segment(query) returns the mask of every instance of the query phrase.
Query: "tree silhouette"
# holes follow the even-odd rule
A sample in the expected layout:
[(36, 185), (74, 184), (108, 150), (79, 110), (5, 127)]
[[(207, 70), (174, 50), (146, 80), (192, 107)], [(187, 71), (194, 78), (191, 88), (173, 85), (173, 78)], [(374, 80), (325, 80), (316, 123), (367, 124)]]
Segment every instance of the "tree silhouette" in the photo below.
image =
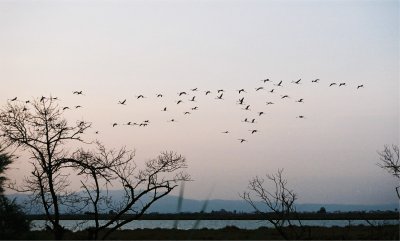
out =
[[(393, 176), (399, 181), (400, 181), (400, 163), (399, 156), (400, 152), (399, 150), (399, 146), (395, 145), (389, 146), (385, 145), (383, 151), (378, 152), (379, 157), (381, 162), (377, 164), (380, 167), (384, 169)], [(398, 185), (395, 189), (398, 197), (400, 200), (400, 185)]]
[[(168, 194), (182, 181), (190, 181), (190, 176), (181, 170), (188, 166), (184, 157), (173, 152), (163, 152), (158, 157), (145, 162), (145, 169), (139, 169), (134, 161), (134, 152), (122, 148), (118, 150), (107, 150), (101, 143), (97, 142), (97, 148), (93, 151), (86, 151), (82, 149), (75, 153), (74, 158), (67, 161), (71, 167), (78, 171), (78, 175), (82, 177), (86, 181), (81, 181), (82, 188), (86, 194), (85, 202), (86, 201), (95, 222), (94, 226), (89, 228), (89, 239), (98, 239), (102, 233), (102, 239), (106, 238), (113, 232), (131, 221), (139, 219), (154, 202)], [(108, 193), (108, 187), (112, 185), (115, 189), (116, 186), (124, 190), (124, 194), (123, 199), (117, 202), (112, 202), (112, 198)], [(108, 209), (108, 221), (100, 226), (99, 218), (100, 214), (106, 211), (101, 209), (101, 204), (106, 204)]]
[(63, 117), (63, 110), (59, 107), (54, 98), (46, 98), (42, 98), (33, 100), (28, 103), (12, 102), (8, 102), (5, 108), (0, 111), (0, 129), (2, 133), (3, 139), (7, 145), (16, 147), (26, 151), (30, 154), (31, 163), (33, 167), (32, 175), (25, 177), (23, 186), (10, 185), (14, 190), (31, 193), (33, 196), (34, 200), (42, 204), (48, 221), (52, 224), (51, 228), (54, 234), (54, 239), (62, 239), (64, 230), (60, 223), (60, 205), (70, 205), (75, 202), (74, 193), (68, 189), (69, 183), (68, 178), (69, 174), (61, 172), (64, 163), (63, 160), (69, 156), (65, 146), (72, 141), (82, 143), (81, 134), (91, 126), (91, 124), (83, 121), (75, 123), (74, 125), (69, 125)]
[[(267, 180), (272, 183), (272, 188), (264, 187), (265, 179), (257, 176), (252, 178), (249, 182), (248, 189), (251, 191), (242, 193), (240, 196), (252, 206), (257, 213), (263, 213), (266, 220), (272, 224), (284, 239), (289, 239), (289, 234), (285, 231), (284, 227), (287, 223), (292, 228), (291, 218), (296, 212), (294, 203), (297, 198), (297, 194), (294, 191), (287, 188), (287, 180), (283, 176), (283, 169), (278, 169), (277, 173), (266, 175)], [(255, 203), (256, 201), (253, 196), (265, 206), (261, 207)], [(297, 238), (301, 237), (293, 229), (293, 232)], [(300, 227), (301, 225), (300, 219), (298, 220)], [(269, 211), (272, 211), (272, 216)]]
[(25, 214), (21, 211), (20, 207), (14, 201), (10, 201), (7, 197), (4, 196), (4, 185), (7, 178), (3, 175), (8, 165), (12, 163), (12, 156), (4, 152), (0, 145), (0, 239), (14, 239), (20, 237), (29, 230), (29, 223), (26, 218)]

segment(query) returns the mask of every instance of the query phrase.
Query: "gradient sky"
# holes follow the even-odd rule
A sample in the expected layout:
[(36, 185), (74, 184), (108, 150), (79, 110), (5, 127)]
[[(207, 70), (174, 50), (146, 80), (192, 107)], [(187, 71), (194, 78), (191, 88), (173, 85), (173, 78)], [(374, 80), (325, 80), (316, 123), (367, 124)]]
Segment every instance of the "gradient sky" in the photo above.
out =
[[(7, 100), (17, 96), (21, 100), (48, 95), (60, 97), (62, 106), (84, 105), (82, 109), (66, 113), (66, 118), (71, 121), (82, 119), (93, 122), (93, 129), (88, 132), (86, 139), (97, 138), (110, 147), (126, 146), (136, 150), (136, 159), (139, 163), (165, 150), (172, 150), (186, 156), (189, 166), (189, 172), (194, 180), (185, 186), (185, 197), (199, 199), (212, 198), (239, 199), (238, 193), (246, 190), (248, 181), (252, 176), (275, 172), (279, 168), (284, 168), (290, 187), (299, 194), (299, 202), (371, 204), (397, 202), (394, 190), (397, 181), (376, 165), (378, 158), (377, 152), (386, 144), (399, 144), (399, 1), (245, 1), (0, 1), (0, 74), (1, 88), (0, 103), (6, 104)], [(28, 172), (30, 166), (20, 158), (8, 175), (14, 180)], [(236, 102), (239, 97), (236, 90), (246, 88), (245, 102), (251, 105), (252, 111), (244, 111)], [(112, 128), (112, 123), (140, 122), (147, 119), (152, 123), (146, 128), (123, 126)], [(284, 87), (280, 88), (260, 81), (268, 77), (275, 83), (283, 79)], [(190, 96), (182, 98), (184, 103), (176, 105), (179, 91), (191, 92)], [(193, 95), (190, 89), (199, 88), (195, 104), (187, 100)], [(217, 89), (225, 89), (224, 100), (215, 99)], [(347, 82), (347, 87), (329, 87), (330, 82)], [(182, 113), (196, 105), (200, 109), (185, 117)], [(245, 117), (256, 118), (257, 124), (242, 123)], [(82, 90), (86, 96), (72, 95), (73, 90)], [(127, 106), (121, 106), (116, 102), (127, 98)], [(292, 98), (284, 101), (279, 98), (286, 93)], [(289, 82), (302, 78), (302, 84), (296, 85)], [(267, 90), (255, 92), (255, 87), (264, 86)], [(147, 99), (139, 100), (134, 98), (141, 93)], [(237, 138), (246, 138), (248, 142), (240, 144)], [(249, 129), (258, 129), (259, 133), (251, 135)], [(205, 97), (204, 90), (212, 90), (212, 94)], [(321, 79), (319, 84), (310, 83), (315, 78)], [(265, 115), (258, 117), (256, 111), (265, 111)], [(155, 97), (157, 93), (164, 93), (163, 99)], [(298, 98), (304, 98), (304, 103), (295, 103)], [(275, 105), (266, 106), (266, 101), (273, 101)], [(273, 95), (267, 91), (273, 88), (277, 90)], [(305, 115), (306, 119), (297, 119), (297, 115)], [(166, 122), (174, 117), (176, 123)], [(160, 112), (166, 105), (168, 112)], [(226, 136), (220, 132), (230, 130)], [(365, 87), (356, 89), (360, 83)]]

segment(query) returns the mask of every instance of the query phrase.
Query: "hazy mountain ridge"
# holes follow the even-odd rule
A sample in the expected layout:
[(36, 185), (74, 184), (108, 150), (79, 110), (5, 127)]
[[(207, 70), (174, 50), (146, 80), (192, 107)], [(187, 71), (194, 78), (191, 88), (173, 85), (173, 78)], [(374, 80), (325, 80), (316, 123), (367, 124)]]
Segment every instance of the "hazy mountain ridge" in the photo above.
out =
[[(207, 206), (205, 212), (218, 211), (223, 210), (231, 212), (254, 212), (254, 210), (245, 200), (225, 200), (221, 199), (199, 200), (184, 198), (182, 202), (182, 206), (180, 210), (177, 210), (179, 196), (167, 195), (152, 205), (147, 212), (148, 213), (154, 212), (163, 213), (190, 212), (200, 212), (207, 201)], [(399, 209), (399, 204), (395, 203), (370, 205), (346, 204), (330, 204), (308, 203), (301, 203), (296, 205), (297, 210), (300, 212), (317, 212), (321, 207), (325, 207), (326, 211), (331, 212), (339, 211), (343, 212), (352, 211), (375, 211), (379, 210), (382, 211)], [(12, 194), (7, 197), (17, 200), (16, 202), (21, 204), (27, 201), (29, 198), (27, 194)], [(123, 191), (118, 190), (109, 191), (115, 201), (121, 200)], [(26, 209), (26, 212), (33, 214), (40, 213), (40, 209)], [(256, 202), (257, 206), (262, 210), (265, 210), (264, 205), (260, 202)], [(62, 206), (61, 211), (63, 213), (68, 213), (68, 209)], [(106, 210), (108, 209), (105, 205), (101, 205), (101, 209)], [(85, 209), (82, 211), (89, 211), (89, 209)]]

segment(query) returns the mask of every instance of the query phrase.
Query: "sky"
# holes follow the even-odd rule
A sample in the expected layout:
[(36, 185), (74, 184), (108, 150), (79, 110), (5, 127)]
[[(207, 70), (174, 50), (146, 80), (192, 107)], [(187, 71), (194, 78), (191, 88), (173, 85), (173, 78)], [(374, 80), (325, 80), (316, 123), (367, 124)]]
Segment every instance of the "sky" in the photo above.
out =
[[(140, 164), (166, 150), (172, 150), (186, 157), (193, 182), (185, 184), (185, 197), (199, 199), (240, 199), (239, 194), (246, 190), (248, 181), (253, 177), (273, 173), (282, 168), (290, 186), (298, 195), (300, 203), (376, 204), (398, 202), (394, 189), (397, 181), (377, 166), (379, 159), (377, 152), (387, 144), (399, 144), (399, 1), (160, 1), (2, 1), (0, 3), (0, 107), (16, 96), (20, 100), (49, 95), (58, 97), (62, 106), (82, 105), (83, 108), (66, 112), (65, 117), (70, 121), (83, 120), (93, 122), (93, 128), (84, 136), (88, 139), (97, 138), (110, 148), (125, 147), (136, 150), (136, 161)], [(9, 178), (18, 180), (30, 173), (26, 159), (20, 157), (9, 172)], [(151, 121), (147, 127), (127, 126), (128, 121), (140, 123), (145, 120)], [(250, 107), (248, 111), (236, 102), (242, 97)], [(224, 89), (223, 100), (217, 99), (217, 89)], [(345, 87), (329, 86), (331, 83), (344, 83)], [(85, 95), (77, 96), (72, 93), (81, 89)], [(255, 119), (255, 123), (245, 123), (244, 118)], [(177, 96), (180, 91), (188, 92), (188, 96)], [(126, 105), (117, 104), (126, 98)], [(242, 87), (247, 93), (237, 93)], [(260, 80), (268, 79), (272, 81), (264, 83)], [(136, 99), (141, 94), (147, 98)], [(188, 101), (195, 95), (195, 102)], [(291, 83), (300, 79), (300, 84)], [(302, 98), (304, 103), (295, 102)], [(282, 80), (282, 87), (276, 86)], [(112, 123), (120, 124), (113, 128)], [(205, 95), (207, 89), (212, 93)], [(159, 92), (163, 97), (157, 98)]]

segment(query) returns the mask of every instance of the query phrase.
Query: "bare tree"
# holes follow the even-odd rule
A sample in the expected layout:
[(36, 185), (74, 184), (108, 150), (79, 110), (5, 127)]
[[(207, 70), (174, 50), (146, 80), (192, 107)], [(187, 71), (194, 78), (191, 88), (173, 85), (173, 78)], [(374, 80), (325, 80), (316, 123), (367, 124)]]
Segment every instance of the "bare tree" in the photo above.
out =
[[(297, 198), (297, 194), (294, 191), (287, 188), (287, 180), (283, 176), (283, 169), (278, 169), (277, 173), (271, 175), (269, 174), (266, 175), (267, 180), (272, 184), (272, 188), (264, 187), (265, 179), (257, 176), (251, 179), (248, 186), (249, 191), (239, 195), (252, 206), (257, 213), (262, 213), (267, 221), (271, 223), (281, 235), (285, 239), (289, 239), (289, 235), (285, 231), (284, 227), (287, 223), (290, 227), (292, 226), (291, 219), (296, 212), (294, 203)], [(263, 207), (257, 204), (255, 199), (259, 200)], [(300, 219), (298, 220), (300, 227), (301, 225)], [(297, 233), (294, 234), (299, 237)]]
[(68, 179), (68, 175), (61, 171), (64, 159), (69, 156), (65, 146), (71, 142), (83, 143), (81, 136), (92, 124), (82, 121), (78, 122), (73, 125), (69, 125), (63, 117), (63, 110), (59, 107), (54, 98), (43, 98), (35, 99), (28, 103), (15, 101), (9, 102), (0, 112), (0, 129), (3, 139), (7, 145), (16, 147), (26, 151), (30, 154), (31, 163), (33, 170), (30, 176), (25, 177), (24, 185), (20, 186), (12, 185), (10, 187), (18, 191), (31, 193), (34, 199), (42, 204), (44, 210), (48, 221), (51, 223), (55, 239), (63, 239), (64, 228), (60, 225), (60, 205), (69, 205), (73, 208), (73, 203), (76, 201), (74, 193), (68, 190), (69, 183)]
[[(134, 220), (139, 219), (154, 202), (168, 194), (182, 181), (190, 181), (190, 176), (181, 170), (187, 167), (185, 158), (173, 152), (163, 152), (157, 158), (146, 161), (144, 169), (139, 169), (133, 160), (134, 152), (128, 151), (124, 148), (117, 150), (107, 150), (101, 143), (97, 143), (97, 150), (91, 152), (82, 150), (76, 153), (74, 159), (66, 162), (79, 171), (78, 175), (83, 176), (85, 181), (81, 183), (87, 195), (87, 199), (94, 217), (95, 225), (89, 229), (91, 239), (106, 238), (113, 232), (124, 225)], [(110, 185), (116, 186), (117, 185), (124, 190), (124, 196), (122, 200), (113, 205), (107, 191)], [(101, 203), (107, 203), (112, 212), (108, 215), (109, 220), (100, 226), (99, 220), (99, 216), (103, 210), (99, 207)]]
[[(377, 164), (380, 167), (384, 169), (397, 179), (399, 182), (400, 180), (400, 169), (399, 150), (399, 146), (395, 145), (389, 146), (385, 145), (383, 151), (379, 152), (378, 153), (381, 162)], [(400, 193), (399, 188), (400, 190), (400, 185), (398, 185), (395, 189), (398, 197), (400, 200)]]

